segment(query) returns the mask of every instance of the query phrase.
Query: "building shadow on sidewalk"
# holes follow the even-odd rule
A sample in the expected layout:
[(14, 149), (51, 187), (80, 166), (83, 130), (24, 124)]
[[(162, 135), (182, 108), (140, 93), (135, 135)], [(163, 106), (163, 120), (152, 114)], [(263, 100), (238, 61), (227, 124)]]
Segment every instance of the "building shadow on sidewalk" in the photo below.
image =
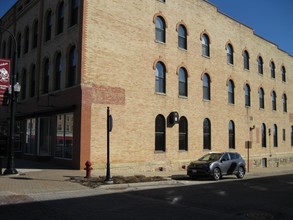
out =
[[(42, 162), (34, 161), (23, 159), (15, 158), (17, 159), (14, 159), (16, 171), (18, 169), (62, 169), (73, 170), (73, 169), (63, 166), (57, 164), (53, 164), (48, 162)], [(7, 166), (7, 158), (2, 158), (2, 160), (0, 166), (2, 167), (2, 171), (3, 173)]]

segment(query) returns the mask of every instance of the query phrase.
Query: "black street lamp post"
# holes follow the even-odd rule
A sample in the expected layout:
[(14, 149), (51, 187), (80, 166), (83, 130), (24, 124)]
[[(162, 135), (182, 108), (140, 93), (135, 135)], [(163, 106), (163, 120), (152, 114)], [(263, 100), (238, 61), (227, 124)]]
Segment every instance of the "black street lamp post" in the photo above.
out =
[(112, 130), (113, 124), (113, 120), (111, 115), (110, 114), (110, 109), (111, 108), (107, 107), (107, 159), (106, 174), (105, 183), (109, 184), (113, 183), (113, 181), (110, 174), (110, 133)]
[(10, 34), (14, 41), (14, 51), (12, 61), (12, 74), (10, 74), (11, 95), (10, 102), (10, 129), (8, 147), (8, 152), (7, 165), (6, 169), (3, 174), (6, 175), (12, 174), (16, 174), (18, 173), (16, 169), (15, 170), (14, 155), (15, 134), (15, 119), (16, 109), (17, 95), (20, 91), (21, 87), (19, 83), (17, 82), (16, 81), (16, 62), (17, 46), (17, 42), (15, 37), (13, 33), (7, 29), (1, 26), (0, 25), (0, 29), (4, 30)]

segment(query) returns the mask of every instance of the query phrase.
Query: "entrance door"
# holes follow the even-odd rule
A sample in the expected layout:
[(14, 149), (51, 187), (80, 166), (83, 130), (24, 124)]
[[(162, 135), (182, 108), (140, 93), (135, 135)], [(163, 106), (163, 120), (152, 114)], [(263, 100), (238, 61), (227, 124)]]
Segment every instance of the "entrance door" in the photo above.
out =
[(49, 156), (50, 154), (50, 121), (48, 117), (43, 117), (39, 118), (39, 142), (38, 147), (39, 145), (39, 150), (38, 154), (41, 156)]

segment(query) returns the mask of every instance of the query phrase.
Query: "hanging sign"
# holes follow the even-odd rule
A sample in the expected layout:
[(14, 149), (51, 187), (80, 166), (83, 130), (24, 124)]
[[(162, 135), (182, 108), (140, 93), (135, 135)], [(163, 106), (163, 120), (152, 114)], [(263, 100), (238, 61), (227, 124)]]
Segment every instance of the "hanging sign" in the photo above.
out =
[(0, 106), (4, 105), (8, 105), (9, 88), (10, 84), (10, 60), (8, 59), (0, 59)]

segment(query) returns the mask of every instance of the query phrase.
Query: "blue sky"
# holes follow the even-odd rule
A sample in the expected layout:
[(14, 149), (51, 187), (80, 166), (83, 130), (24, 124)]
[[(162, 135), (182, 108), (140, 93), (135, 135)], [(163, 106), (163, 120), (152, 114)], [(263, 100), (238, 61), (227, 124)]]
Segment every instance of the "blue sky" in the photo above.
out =
[(17, 1), (18, 0), (0, 0), (0, 17), (2, 17), (6, 12), (7, 10), (8, 12), (9, 8), (13, 6)]
[(277, 45), (281, 49), (293, 56), (293, 0), (207, 0), (216, 6), (217, 6), (219, 11), (252, 28), (256, 34), (260, 36)]
[[(272, 42), (277, 45), (281, 49), (287, 52), (293, 57), (293, 0), (207, 0), (219, 8), (218, 10), (228, 15), (238, 21), (248, 26), (254, 30), (256, 34)], [(17, 1), (15, 0), (0, 0), (0, 17)]]

